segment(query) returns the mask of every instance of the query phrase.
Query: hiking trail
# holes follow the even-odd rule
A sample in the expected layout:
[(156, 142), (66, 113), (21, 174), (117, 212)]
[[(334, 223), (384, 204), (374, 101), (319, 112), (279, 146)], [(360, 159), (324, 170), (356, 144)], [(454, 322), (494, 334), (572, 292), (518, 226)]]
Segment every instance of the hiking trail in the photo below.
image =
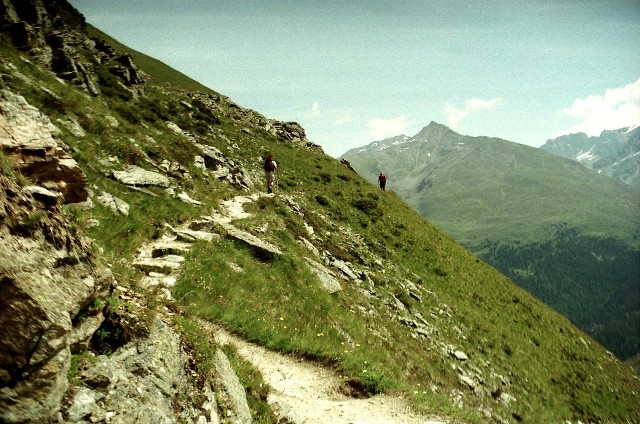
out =
[[(440, 418), (431, 418), (412, 411), (406, 400), (400, 397), (382, 394), (365, 397), (349, 386), (348, 380), (335, 371), (312, 362), (274, 351), (246, 341), (221, 327), (205, 320), (199, 319), (199, 324), (212, 334), (219, 344), (233, 346), (241, 357), (253, 365), (261, 374), (271, 389), (267, 401), (282, 422), (297, 424), (343, 423), (350, 424), (447, 424)], [(190, 248), (191, 242), (197, 239), (211, 241), (215, 240), (218, 235), (212, 232), (191, 229), (193, 223), (188, 223), (176, 228), (167, 226), (172, 234), (168, 234), (141, 247), (134, 265), (148, 273), (143, 280), (144, 286), (160, 288), (165, 297), (171, 301), (170, 288), (174, 285), (182, 269), (183, 256)], [(244, 204), (256, 201), (262, 195), (255, 194), (238, 196), (221, 202), (219, 210), (201, 219), (231, 226), (234, 220), (252, 216), (244, 210)]]
[(271, 388), (267, 401), (280, 418), (294, 424), (313, 424), (336, 423), (363, 424), (445, 424), (445, 421), (436, 420), (413, 412), (405, 400), (399, 397), (381, 394), (366, 398), (354, 397), (344, 394), (350, 391), (346, 378), (327, 368), (302, 359), (272, 351), (244, 340), (219, 327), (205, 322), (204, 324), (213, 332), (218, 343), (233, 346), (241, 356), (257, 369)]

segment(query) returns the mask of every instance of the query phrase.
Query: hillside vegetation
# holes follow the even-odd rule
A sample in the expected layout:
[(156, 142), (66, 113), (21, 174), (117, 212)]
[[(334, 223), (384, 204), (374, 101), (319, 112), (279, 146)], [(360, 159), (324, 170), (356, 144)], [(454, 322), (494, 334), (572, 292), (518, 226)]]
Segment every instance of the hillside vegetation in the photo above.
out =
[[(147, 79), (143, 86), (127, 87), (89, 52), (81, 59), (99, 82), (97, 94), (88, 95), (85, 87), (65, 82), (41, 64), (14, 49), (6, 36), (0, 45), (0, 89), (19, 94), (49, 117), (60, 129), (60, 137), (87, 176), (95, 205), (85, 210), (70, 206), (64, 209), (77, 227), (96, 241), (98, 261), (110, 266), (120, 285), (134, 292), (145, 293), (141, 283), (146, 274), (133, 266), (131, 261), (142, 244), (161, 237), (169, 227), (196, 221), (220, 208), (220, 202), (240, 195), (261, 194), (246, 208), (252, 216), (233, 222), (236, 227), (278, 247), (282, 255), (257, 254), (243, 244), (224, 238), (212, 244), (200, 242), (187, 254), (182, 275), (172, 291), (172, 300), (158, 300), (157, 293), (146, 294), (145, 309), (136, 297), (125, 307), (115, 308), (113, 299), (106, 302), (107, 318), (92, 348), (109, 354), (120, 347), (125, 330), (128, 337), (142, 337), (153, 313), (168, 308), (193, 353), (199, 372), (207, 374), (213, 351), (197, 319), (214, 321), (248, 340), (335, 368), (349, 379), (354, 397), (382, 392), (401, 394), (419, 411), (446, 417), (455, 422), (632, 422), (640, 420), (640, 382), (633, 371), (566, 320), (425, 220), (392, 192), (385, 193), (302, 137), (289, 137), (280, 130), (294, 125), (270, 120), (208, 90), (197, 91), (191, 80), (153, 60), (137, 63)], [(161, 173), (171, 181), (171, 188), (129, 186), (113, 177), (130, 164)], [(256, 422), (275, 422), (274, 414), (265, 404), (267, 390), (250, 370), (242, 373)], [(280, 165), (276, 195), (264, 197), (262, 159), (271, 152)], [(333, 293), (323, 289), (317, 274), (309, 270), (306, 257), (329, 266), (342, 289)], [(195, 159), (203, 154), (202, 145), (217, 149), (227, 167), (243, 177), (239, 183), (217, 165), (205, 168)], [(105, 191), (131, 206), (126, 215), (114, 211), (96, 200)], [(181, 192), (201, 204), (188, 203), (175, 196)]]
[(541, 150), (495, 138), (463, 136), (442, 125), (433, 122), (413, 137), (400, 136), (347, 152), (344, 157), (372, 183), (383, 170), (389, 178), (388, 188), (394, 191), (418, 212), (531, 293), (561, 313), (620, 357), (626, 358), (640, 351), (639, 241), (640, 221), (640, 192), (571, 161)]

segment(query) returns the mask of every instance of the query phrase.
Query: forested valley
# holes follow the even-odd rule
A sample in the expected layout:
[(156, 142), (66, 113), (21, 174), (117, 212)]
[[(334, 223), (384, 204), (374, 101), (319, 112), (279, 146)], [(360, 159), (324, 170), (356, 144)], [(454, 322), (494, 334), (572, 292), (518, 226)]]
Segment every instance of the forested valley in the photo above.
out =
[(516, 242), (509, 244), (502, 242), (492, 242), (472, 247), (484, 260), (493, 265), (519, 285), (568, 318), (577, 326), (605, 346), (623, 360), (640, 351), (640, 294), (638, 288), (640, 277), (640, 251), (631, 249), (628, 244), (617, 238), (588, 236), (573, 228), (559, 226), (554, 229), (553, 237), (543, 242), (527, 244)]

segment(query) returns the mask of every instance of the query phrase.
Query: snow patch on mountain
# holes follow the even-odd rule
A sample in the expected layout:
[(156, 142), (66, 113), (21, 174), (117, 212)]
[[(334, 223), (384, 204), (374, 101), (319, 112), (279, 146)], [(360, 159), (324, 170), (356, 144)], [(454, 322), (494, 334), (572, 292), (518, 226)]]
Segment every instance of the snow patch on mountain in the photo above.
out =
[(585, 152), (581, 151), (576, 158), (577, 161), (580, 162), (595, 159), (597, 159), (597, 155), (596, 155), (592, 153), (592, 149), (589, 150)]
[(633, 187), (640, 188), (640, 124), (632, 127), (615, 130), (605, 130), (598, 136), (590, 137), (583, 133), (565, 135), (548, 141), (540, 148), (573, 160), (599, 173), (609, 176)]

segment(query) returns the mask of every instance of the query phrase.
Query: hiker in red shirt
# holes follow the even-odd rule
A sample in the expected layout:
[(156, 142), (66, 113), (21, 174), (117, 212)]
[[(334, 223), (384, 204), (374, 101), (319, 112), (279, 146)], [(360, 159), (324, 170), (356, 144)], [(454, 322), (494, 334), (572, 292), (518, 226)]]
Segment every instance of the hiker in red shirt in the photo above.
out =
[(382, 191), (385, 191), (386, 183), (386, 176), (382, 173), (380, 173), (378, 178), (378, 182), (380, 187)]

